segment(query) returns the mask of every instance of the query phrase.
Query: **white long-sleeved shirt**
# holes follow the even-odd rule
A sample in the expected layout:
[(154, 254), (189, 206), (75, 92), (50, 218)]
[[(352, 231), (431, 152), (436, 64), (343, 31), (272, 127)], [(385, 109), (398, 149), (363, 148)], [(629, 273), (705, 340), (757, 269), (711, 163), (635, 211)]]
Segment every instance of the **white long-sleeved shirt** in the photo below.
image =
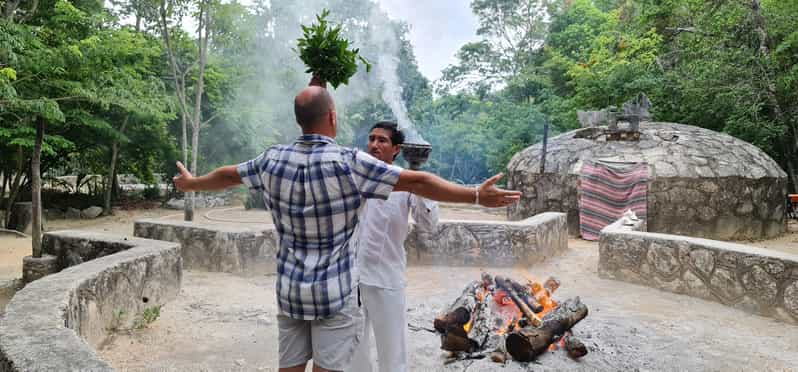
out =
[(417, 230), (432, 232), (436, 228), (438, 220), (438, 203), (428, 200), (406, 192), (392, 192), (387, 200), (369, 199), (366, 203), (359, 222), (357, 260), (357, 264), (360, 277), (360, 283), (386, 289), (403, 289), (406, 284), (405, 272), (406, 266), (406, 255), (404, 244), (409, 228), (409, 215), (411, 211)]

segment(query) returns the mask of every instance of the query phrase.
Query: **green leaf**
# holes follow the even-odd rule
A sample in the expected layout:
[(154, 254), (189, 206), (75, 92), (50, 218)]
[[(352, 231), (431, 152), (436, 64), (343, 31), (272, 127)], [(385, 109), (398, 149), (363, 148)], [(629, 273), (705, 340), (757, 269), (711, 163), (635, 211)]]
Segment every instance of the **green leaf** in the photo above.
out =
[(347, 84), (349, 80), (357, 71), (357, 60), (366, 66), (367, 73), (371, 71), (371, 66), (365, 58), (359, 55), (359, 49), (349, 49), (349, 41), (341, 37), (342, 26), (330, 26), (327, 20), (330, 12), (325, 8), (320, 15), (315, 16), (318, 23), (307, 26), (302, 25), (303, 37), (297, 40), (297, 46), (295, 50), (308, 68), (306, 72), (310, 72), (329, 83), (335, 88), (342, 84)]
[(5, 68), (0, 69), (0, 74), (1, 74), (5, 75), (8, 79), (13, 81), (17, 79), (17, 75), (16, 70), (12, 69), (14, 68), (7, 67)]

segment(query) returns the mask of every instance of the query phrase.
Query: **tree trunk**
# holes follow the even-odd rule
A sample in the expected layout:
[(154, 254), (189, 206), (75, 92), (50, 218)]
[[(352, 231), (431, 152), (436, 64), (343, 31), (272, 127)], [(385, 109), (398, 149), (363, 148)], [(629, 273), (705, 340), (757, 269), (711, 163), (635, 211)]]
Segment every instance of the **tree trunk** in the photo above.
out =
[[(5, 210), (5, 197), (8, 184), (10, 180), (10, 173), (8, 169), (4, 169), (2, 172), (3, 176), (2, 181), (2, 186), (0, 189), (0, 209)], [(5, 227), (5, 215), (4, 213), (1, 220), (0, 218), (0, 228)]]
[[(116, 166), (118, 158), (119, 142), (116, 138), (112, 141), (111, 158), (108, 180), (108, 186), (105, 191), (104, 206), (103, 215), (113, 215), (111, 202), (116, 172)], [(120, 129), (120, 134), (124, 134), (127, 124), (128, 124), (130, 115), (126, 115)]]
[[(191, 173), (197, 176), (197, 164), (199, 141), (199, 136), (201, 127), (202, 111), (202, 99), (204, 87), (204, 73), (207, 61), (207, 52), (210, 29), (210, 6), (209, 2), (205, 1), (201, 4), (199, 16), (198, 35), (197, 39), (199, 54), (197, 85), (195, 91), (194, 108), (192, 122), (192, 144)], [(185, 201), (185, 205), (188, 206), (185, 221), (193, 221), (193, 212), (195, 208), (195, 197), (196, 193), (190, 192)], [(190, 208), (191, 214), (187, 213)]]
[(18, 7), (21, 0), (7, 0), (5, 4), (4, 13), (3, 15), (6, 20), (13, 23), (14, 19), (13, 18), (15, 12)]
[(8, 222), (12, 207), (19, 193), (20, 189), (22, 185), (21, 181), (25, 171), (24, 166), (25, 163), (24, 158), (24, 154), (21, 146), (17, 146), (17, 167), (16, 172), (7, 202), (6, 206), (5, 219), (3, 223), (3, 227), (7, 227)]
[(38, 116), (36, 126), (36, 135), (33, 154), (31, 163), (32, 199), (33, 218), (32, 219), (32, 249), (33, 257), (41, 257), (41, 236), (42, 232), (41, 219), (42, 214), (41, 195), (41, 180), (40, 169), (41, 151), (44, 133), (44, 118)]

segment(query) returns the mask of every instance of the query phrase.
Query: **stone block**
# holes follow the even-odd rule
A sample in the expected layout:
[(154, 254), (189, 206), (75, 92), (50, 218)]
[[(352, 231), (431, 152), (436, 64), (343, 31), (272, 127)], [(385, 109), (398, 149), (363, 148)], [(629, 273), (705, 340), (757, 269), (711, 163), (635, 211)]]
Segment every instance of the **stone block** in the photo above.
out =
[(272, 273), (276, 271), (276, 255), (278, 243), (275, 226), (266, 224), (253, 224), (245, 226), (237, 226), (210, 224), (195, 222), (156, 220), (139, 220), (134, 223), (134, 236), (181, 243), (183, 263), (186, 269), (216, 272), (245, 273)]
[(648, 263), (653, 266), (658, 274), (663, 278), (671, 280), (678, 276), (681, 269), (681, 265), (678, 259), (678, 252), (676, 248), (657, 242), (653, 242), (649, 247), (647, 254)]
[(439, 221), (437, 233), (418, 232), (412, 227), (405, 244), (408, 254), (408, 258), (411, 263), (447, 265), (484, 265), (488, 264), (502, 266), (525, 265), (543, 261), (567, 248), (567, 224), (566, 215), (561, 213), (545, 213), (522, 221), (514, 222)]
[(45, 254), (40, 257), (27, 256), (23, 258), (23, 282), (27, 284), (46, 276), (60, 271), (60, 268), (58, 264), (58, 258), (55, 256)]
[(774, 278), (769, 275), (767, 271), (759, 265), (755, 265), (742, 275), (742, 282), (749, 296), (762, 303), (763, 306), (771, 307), (776, 304), (776, 298), (778, 290), (778, 284)]

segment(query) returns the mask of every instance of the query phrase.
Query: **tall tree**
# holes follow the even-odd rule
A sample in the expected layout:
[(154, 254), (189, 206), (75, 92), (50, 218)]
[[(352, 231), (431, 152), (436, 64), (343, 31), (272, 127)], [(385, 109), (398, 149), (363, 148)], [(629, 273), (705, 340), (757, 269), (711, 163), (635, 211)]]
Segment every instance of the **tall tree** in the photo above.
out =
[[(183, 162), (189, 165), (191, 173), (197, 173), (197, 159), (199, 147), (199, 136), (201, 127), (211, 120), (202, 121), (202, 102), (204, 90), (204, 76), (208, 60), (208, 47), (212, 29), (211, 14), (218, 2), (210, 0), (199, 0), (194, 4), (188, 4), (184, 1), (160, 0), (158, 6), (158, 28), (164, 43), (169, 59), (174, 87), (181, 113)], [(192, 56), (190, 61), (183, 60), (179, 54), (178, 47), (173, 37), (175, 31), (171, 24), (173, 17), (177, 17), (177, 25), (181, 24), (183, 14), (189, 5), (195, 5), (197, 9), (195, 18), (197, 22), (196, 35), (196, 54)], [(184, 219), (191, 222), (194, 217), (195, 198), (193, 192), (188, 192), (185, 199)], [(192, 93), (188, 90), (187, 77), (194, 69), (196, 63), (196, 79), (194, 83), (193, 100), (189, 98)], [(191, 127), (191, 143), (192, 155), (189, 164), (188, 151), (188, 139), (187, 134), (189, 123)]]

